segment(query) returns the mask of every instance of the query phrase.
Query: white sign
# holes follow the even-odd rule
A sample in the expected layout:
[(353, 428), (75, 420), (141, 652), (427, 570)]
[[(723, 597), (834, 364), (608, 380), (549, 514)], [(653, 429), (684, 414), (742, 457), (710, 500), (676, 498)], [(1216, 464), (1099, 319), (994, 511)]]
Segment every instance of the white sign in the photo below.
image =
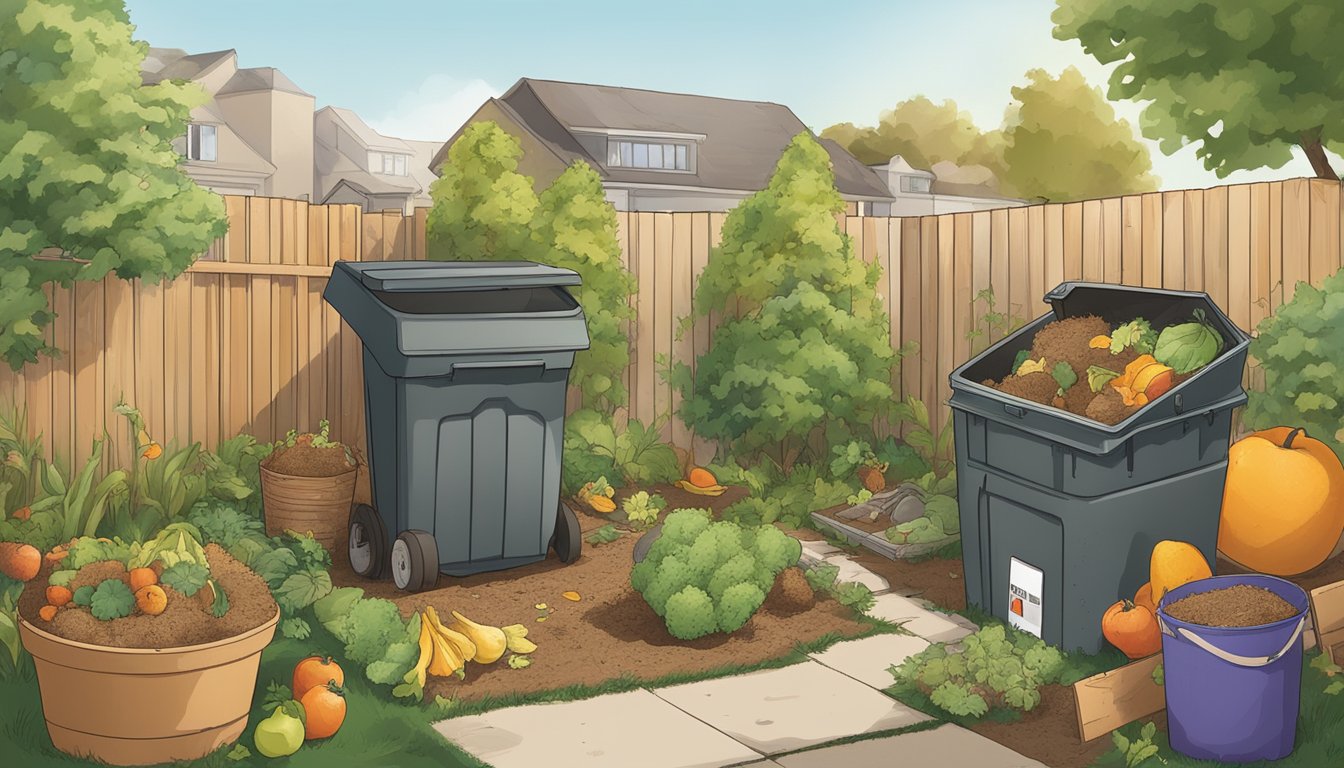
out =
[(1042, 634), (1042, 606), (1041, 597), (1043, 581), (1043, 571), (1015, 558), (1010, 558), (1008, 623), (1013, 627), (1029, 633), (1039, 638)]

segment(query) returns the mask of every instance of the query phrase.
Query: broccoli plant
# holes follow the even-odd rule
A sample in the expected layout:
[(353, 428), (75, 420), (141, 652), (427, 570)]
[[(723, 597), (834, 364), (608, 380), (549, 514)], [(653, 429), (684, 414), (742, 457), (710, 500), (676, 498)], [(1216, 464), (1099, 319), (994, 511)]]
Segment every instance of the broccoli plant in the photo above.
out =
[(897, 681), (926, 695), (934, 705), (955, 716), (978, 718), (997, 708), (1007, 708), (1023, 712), (1032, 710), (1040, 701), (1040, 686), (1059, 682), (1065, 669), (1065, 658), (1058, 650), (1027, 634), (1014, 631), (1010, 634), (1003, 624), (992, 624), (965, 638), (960, 651), (950, 652), (944, 644), (936, 644), (910, 657), (898, 667), (889, 668)]
[(631, 572), (631, 584), (659, 616), (663, 617), (670, 634), (686, 641), (717, 632), (731, 633), (743, 627), (764, 601), (780, 572), (798, 563), (802, 544), (770, 524), (752, 527), (726, 521), (711, 522), (711, 513), (704, 509), (679, 509), (666, 516), (661, 534), (646, 556)]

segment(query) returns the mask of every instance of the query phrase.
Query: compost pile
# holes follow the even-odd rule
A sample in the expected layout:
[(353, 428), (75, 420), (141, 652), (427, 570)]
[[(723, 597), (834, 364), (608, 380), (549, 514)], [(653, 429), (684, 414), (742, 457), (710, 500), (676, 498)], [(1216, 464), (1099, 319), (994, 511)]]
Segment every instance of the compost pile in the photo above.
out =
[(1142, 317), (1114, 327), (1099, 317), (1090, 315), (1052, 321), (1037, 331), (1030, 349), (1019, 350), (1010, 374), (999, 381), (988, 380), (982, 383), (1007, 394), (1083, 416), (1111, 426), (1120, 422), (1209, 364), (1223, 351), (1222, 337), (1198, 309), (1188, 322), (1170, 325), (1158, 332)]
[(322, 419), (319, 432), (299, 434), (291, 430), (284, 441), (277, 444), (273, 452), (260, 465), (275, 473), (301, 477), (332, 477), (341, 475), (356, 468), (356, 461), (347, 447), (330, 439), (330, 426), (328, 421)]
[[(38, 576), (27, 583), (19, 601), (19, 615), (35, 627), (68, 640), (110, 647), (163, 649), (202, 644), (230, 638), (256, 628), (275, 616), (278, 608), (264, 580), (217, 545), (183, 547), (184, 556), (176, 556), (179, 540), (171, 533), (147, 545), (161, 547), (149, 553), (148, 565), (134, 567), (139, 551), (128, 555), (124, 545), (107, 540), (79, 539), (64, 548), (45, 558)], [(155, 552), (172, 553), (160, 558)], [(83, 562), (77, 569), (67, 566)]]
[(1299, 612), (1293, 606), (1276, 594), (1264, 588), (1247, 585), (1238, 585), (1187, 596), (1166, 607), (1165, 612), (1172, 617), (1188, 623), (1217, 627), (1248, 627), (1269, 624), (1296, 616)]

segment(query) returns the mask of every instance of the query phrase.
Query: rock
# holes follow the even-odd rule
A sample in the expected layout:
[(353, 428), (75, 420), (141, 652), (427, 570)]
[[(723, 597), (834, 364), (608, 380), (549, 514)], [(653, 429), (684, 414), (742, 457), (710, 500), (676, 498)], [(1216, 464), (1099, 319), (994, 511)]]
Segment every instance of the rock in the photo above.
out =
[(638, 539), (634, 547), (632, 554), (633, 560), (636, 564), (642, 561), (647, 555), (653, 544), (661, 534), (662, 526), (661, 522), (651, 528)]
[(892, 524), (897, 525), (917, 519), (925, 515), (925, 504), (917, 495), (907, 495), (898, 502), (892, 510), (890, 515)]

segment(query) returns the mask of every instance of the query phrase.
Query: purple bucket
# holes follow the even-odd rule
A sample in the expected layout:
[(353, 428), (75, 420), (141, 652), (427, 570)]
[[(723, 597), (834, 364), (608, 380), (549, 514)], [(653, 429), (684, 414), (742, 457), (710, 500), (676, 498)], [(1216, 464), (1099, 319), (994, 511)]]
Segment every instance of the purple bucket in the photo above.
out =
[[(1246, 762), (1281, 759), (1293, 752), (1298, 715), (1304, 629), (1309, 598), (1299, 586), (1280, 578), (1257, 574), (1214, 576), (1192, 582), (1166, 593), (1158, 607), (1158, 619), (1163, 632), (1162, 643), (1170, 747), (1191, 758), (1231, 762)], [(1282, 598), (1297, 610), (1295, 616), (1269, 624), (1247, 627), (1211, 627), (1184, 622), (1167, 615), (1166, 606), (1187, 596), (1239, 585), (1265, 588)]]

